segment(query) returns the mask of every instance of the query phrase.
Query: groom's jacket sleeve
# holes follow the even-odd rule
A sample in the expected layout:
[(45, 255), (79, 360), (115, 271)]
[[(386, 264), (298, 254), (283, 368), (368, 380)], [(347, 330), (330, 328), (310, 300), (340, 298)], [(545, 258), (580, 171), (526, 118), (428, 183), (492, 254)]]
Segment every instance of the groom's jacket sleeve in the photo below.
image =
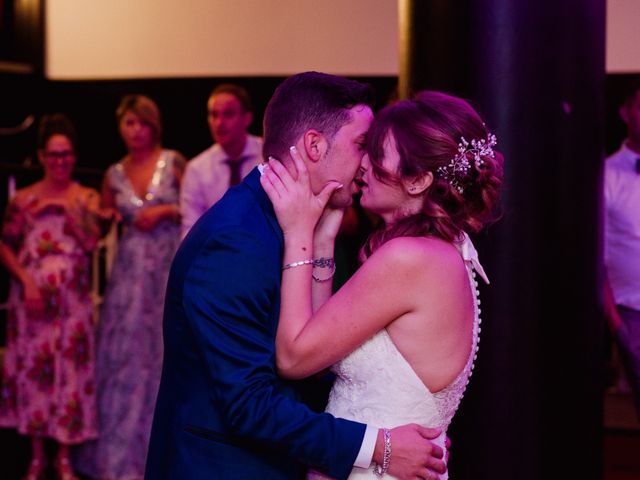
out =
[(274, 239), (258, 237), (255, 233), (234, 225), (215, 233), (203, 244), (186, 273), (182, 294), (184, 311), (206, 365), (211, 387), (211, 401), (224, 419), (229, 432), (252, 443), (282, 450), (303, 463), (337, 478), (347, 478), (359, 451), (366, 426), (362, 424), (335, 418), (329, 414), (312, 412), (308, 407), (283, 392), (283, 381), (277, 375), (275, 364), (275, 334), (280, 303), (281, 247)]

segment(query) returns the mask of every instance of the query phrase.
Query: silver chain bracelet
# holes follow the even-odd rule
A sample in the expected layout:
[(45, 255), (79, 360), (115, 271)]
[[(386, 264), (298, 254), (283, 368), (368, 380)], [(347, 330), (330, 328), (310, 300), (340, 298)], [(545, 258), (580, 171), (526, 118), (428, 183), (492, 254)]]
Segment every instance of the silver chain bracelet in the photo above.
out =
[(321, 258), (313, 260), (313, 266), (320, 268), (330, 268), (331, 271), (328, 277), (320, 278), (316, 276), (316, 275), (312, 273), (312, 277), (314, 281), (319, 282), (324, 282), (328, 281), (332, 279), (335, 273), (336, 269), (334, 258), (328, 257), (321, 257)]
[(390, 462), (391, 452), (391, 434), (389, 429), (383, 428), (384, 451), (383, 456), (383, 461), (382, 466), (376, 464), (374, 468), (374, 473), (378, 478), (382, 478), (388, 470)]

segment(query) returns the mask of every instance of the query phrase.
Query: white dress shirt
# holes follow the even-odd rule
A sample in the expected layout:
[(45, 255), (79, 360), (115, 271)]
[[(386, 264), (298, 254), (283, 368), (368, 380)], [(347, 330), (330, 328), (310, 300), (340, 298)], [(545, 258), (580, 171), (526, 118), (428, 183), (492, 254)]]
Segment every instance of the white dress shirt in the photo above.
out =
[[(229, 157), (219, 144), (214, 144), (187, 163), (180, 190), (180, 208), (182, 219), (182, 234), (183, 238), (196, 221), (215, 203), (222, 197), (229, 187), (230, 177), (230, 169), (226, 161)], [(248, 134), (246, 144), (240, 158), (244, 158), (241, 168), (241, 177), (243, 178), (258, 164), (262, 162), (262, 138)]]
[(640, 175), (636, 171), (636, 161), (640, 158), (640, 154), (633, 151), (623, 144), (617, 152), (607, 158), (605, 166), (604, 192), (605, 204), (605, 263), (610, 283), (616, 303), (640, 311)]

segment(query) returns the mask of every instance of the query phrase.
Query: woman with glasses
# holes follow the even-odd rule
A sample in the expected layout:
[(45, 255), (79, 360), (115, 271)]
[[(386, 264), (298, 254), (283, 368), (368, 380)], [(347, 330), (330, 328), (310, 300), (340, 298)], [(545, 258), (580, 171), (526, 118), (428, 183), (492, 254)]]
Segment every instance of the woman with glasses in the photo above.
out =
[(32, 480), (43, 478), (47, 463), (43, 443), (46, 437), (58, 443), (55, 466), (59, 479), (75, 480), (69, 457), (69, 447), (97, 437), (94, 367), (94, 333), (92, 317), (93, 308), (90, 287), (90, 255), (100, 235), (99, 193), (93, 189), (82, 186), (71, 178), (76, 157), (74, 127), (62, 113), (42, 117), (38, 134), (38, 157), (44, 169), (44, 175), (41, 180), (18, 191), (7, 208), (0, 240), (0, 261), (13, 277), (8, 304), (6, 352), (4, 358), (0, 396), (0, 426), (14, 428), (21, 434), (31, 437), (32, 457), (25, 479)]

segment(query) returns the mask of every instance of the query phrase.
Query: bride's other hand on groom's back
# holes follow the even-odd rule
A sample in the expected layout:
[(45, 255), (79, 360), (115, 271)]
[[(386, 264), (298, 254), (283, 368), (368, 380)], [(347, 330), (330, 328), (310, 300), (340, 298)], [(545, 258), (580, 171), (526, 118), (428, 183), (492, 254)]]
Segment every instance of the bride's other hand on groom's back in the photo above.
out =
[[(391, 429), (391, 455), (388, 472), (399, 479), (406, 480), (424, 479), (429, 480), (437, 480), (440, 474), (445, 473), (446, 467), (443, 449), (433, 441), (441, 435), (442, 429), (428, 428), (415, 424), (409, 424)], [(381, 429), (378, 434), (373, 460), (379, 465), (383, 465), (384, 443)]]

